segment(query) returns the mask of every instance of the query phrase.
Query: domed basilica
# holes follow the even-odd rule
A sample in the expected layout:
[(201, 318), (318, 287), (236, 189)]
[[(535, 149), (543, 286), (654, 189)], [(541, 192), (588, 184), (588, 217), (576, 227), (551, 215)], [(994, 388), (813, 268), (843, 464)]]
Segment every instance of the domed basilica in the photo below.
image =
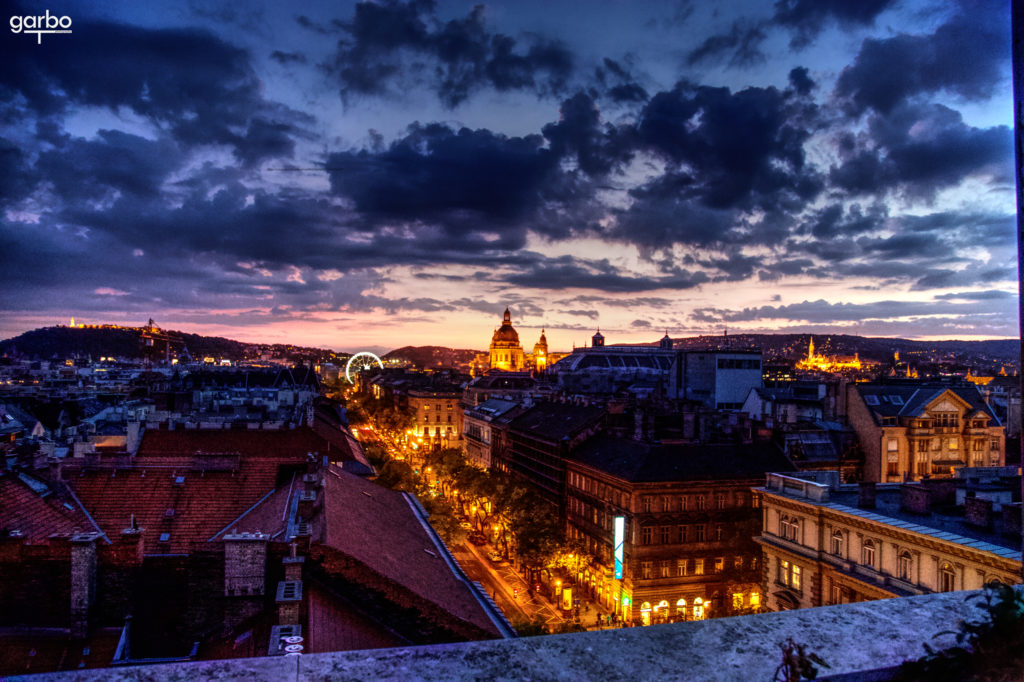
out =
[(525, 356), (520, 342), (518, 333), (512, 325), (510, 311), (506, 308), (501, 326), (494, 332), (489, 349), (489, 368), (507, 371), (522, 371), (525, 367)]

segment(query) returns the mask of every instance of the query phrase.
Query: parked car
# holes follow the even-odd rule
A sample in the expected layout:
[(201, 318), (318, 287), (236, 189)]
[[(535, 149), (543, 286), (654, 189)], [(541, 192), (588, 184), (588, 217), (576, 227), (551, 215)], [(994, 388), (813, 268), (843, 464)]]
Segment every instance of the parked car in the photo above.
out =
[(498, 552), (492, 550), (487, 553), (487, 556), (489, 560), (495, 563), (498, 563), (504, 560)]
[(486, 539), (483, 533), (476, 532), (470, 534), (468, 538), (471, 543), (478, 546), (486, 544)]

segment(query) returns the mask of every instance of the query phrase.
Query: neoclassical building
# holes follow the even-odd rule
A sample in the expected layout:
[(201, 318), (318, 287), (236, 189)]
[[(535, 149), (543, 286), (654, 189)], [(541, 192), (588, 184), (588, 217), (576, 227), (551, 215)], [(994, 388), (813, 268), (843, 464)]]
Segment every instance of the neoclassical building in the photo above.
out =
[(522, 371), (525, 366), (525, 355), (521, 345), (517, 331), (512, 325), (510, 311), (506, 307), (501, 326), (494, 332), (489, 349), (489, 368), (507, 371)]

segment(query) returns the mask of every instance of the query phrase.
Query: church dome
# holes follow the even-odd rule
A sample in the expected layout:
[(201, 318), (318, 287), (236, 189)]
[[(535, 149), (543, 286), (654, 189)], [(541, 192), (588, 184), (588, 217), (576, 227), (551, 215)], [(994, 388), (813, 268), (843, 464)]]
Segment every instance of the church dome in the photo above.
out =
[(492, 343), (506, 343), (519, 344), (519, 337), (517, 331), (510, 325), (504, 325), (495, 331), (492, 339)]
[(492, 340), (492, 345), (497, 344), (510, 344), (519, 345), (519, 338), (518, 334), (512, 325), (510, 315), (510, 311), (506, 307), (501, 327), (495, 330)]

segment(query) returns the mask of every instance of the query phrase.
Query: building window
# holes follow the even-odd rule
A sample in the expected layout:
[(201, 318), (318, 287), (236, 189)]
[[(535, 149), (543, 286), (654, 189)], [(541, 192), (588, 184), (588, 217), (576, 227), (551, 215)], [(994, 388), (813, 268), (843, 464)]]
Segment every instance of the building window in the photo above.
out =
[(948, 450), (959, 450), (959, 440), (955, 438), (951, 438), (948, 442)]
[(705, 510), (705, 495), (698, 495), (696, 498), (696, 508), (699, 510)]
[(798, 542), (800, 537), (800, 520), (794, 517), (782, 516), (780, 519), (780, 535), (786, 539), (794, 542)]
[(679, 496), (679, 511), (687, 511), (687, 496)]
[(699, 558), (694, 560), (694, 575), (704, 575), (704, 558)]
[(779, 581), (783, 584), (797, 591), (801, 590), (801, 579), (802, 571), (800, 567), (785, 560), (780, 560), (779, 567)]
[(898, 439), (890, 438), (887, 442), (887, 452), (898, 452), (899, 449), (898, 444)]
[(717, 493), (715, 498), (716, 504), (717, 509), (721, 510), (725, 508), (725, 495), (721, 493)]
[(732, 607), (735, 612), (742, 609), (744, 605), (744, 593), (732, 593)]
[(841, 556), (843, 551), (843, 536), (841, 532), (837, 530), (832, 533), (831, 540), (831, 553), (837, 556)]
[(695, 527), (695, 542), (701, 543), (706, 541), (706, 528), (704, 524), (697, 524)]
[(955, 573), (951, 565), (947, 563), (941, 565), (940, 574), (940, 581), (939, 588), (940, 592), (950, 592), (955, 590)]
[(887, 476), (892, 477), (899, 475), (898, 461), (887, 461)]
[(653, 544), (653, 527), (646, 526), (641, 528), (641, 545), (649, 545)]
[(644, 512), (651, 512), (652, 504), (652, 500), (651, 496), (644, 496), (642, 499), (642, 503), (643, 507), (642, 508)]
[(721, 573), (724, 569), (724, 557), (716, 557), (714, 560), (714, 573)]
[(761, 505), (761, 499), (759, 495), (755, 493), (751, 497), (751, 504), (752, 508), (759, 508)]
[(671, 511), (671, 498), (667, 495), (662, 497), (662, 510), (666, 512)]
[(900, 553), (898, 560), (898, 577), (903, 580), (910, 581), (911, 579), (912, 558), (909, 552), (903, 551), (905, 552)]
[(688, 559), (676, 559), (676, 573), (677, 577), (683, 577), (687, 575), (687, 569)]
[(916, 448), (918, 452), (923, 453), (928, 452), (928, 441), (924, 440), (918, 440), (917, 443)]
[(876, 556), (875, 546), (872, 540), (865, 540), (862, 549), (862, 563), (867, 566), (874, 567)]
[(756, 609), (760, 608), (761, 600), (761, 596), (759, 592), (751, 592), (750, 595), (750, 606), (752, 609)]
[(829, 603), (834, 605), (843, 603), (842, 598), (842, 587), (836, 583), (832, 582), (830, 588), (830, 592)]
[(671, 543), (671, 526), (662, 526), (660, 529), (660, 538), (661, 544), (667, 545)]
[(661, 571), (660, 575), (664, 578), (670, 577), (670, 573), (671, 563), (669, 560), (663, 560), (661, 563)]
[(641, 561), (641, 579), (651, 579), (652, 561)]

